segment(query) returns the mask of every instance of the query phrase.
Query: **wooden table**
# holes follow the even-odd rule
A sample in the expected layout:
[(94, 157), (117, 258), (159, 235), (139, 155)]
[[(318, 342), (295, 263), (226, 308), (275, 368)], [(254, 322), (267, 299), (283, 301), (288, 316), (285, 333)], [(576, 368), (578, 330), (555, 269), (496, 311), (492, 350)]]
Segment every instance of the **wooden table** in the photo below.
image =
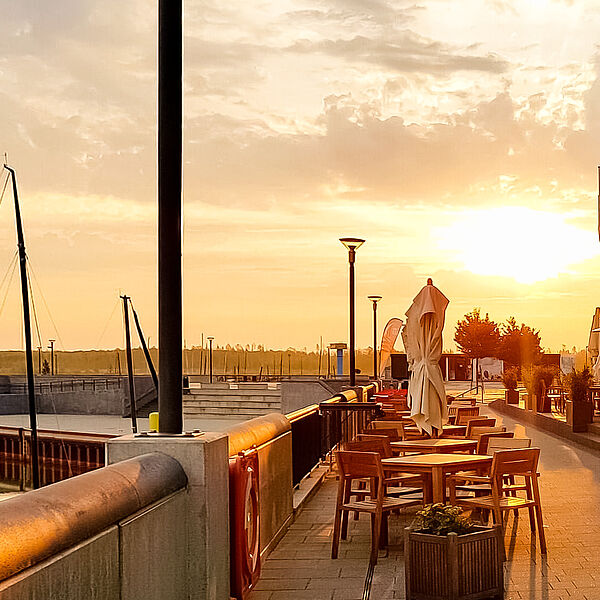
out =
[[(444, 425), (442, 431), (442, 436), (452, 435), (457, 436), (462, 436), (466, 435), (467, 425)], [(415, 425), (404, 426), (405, 431), (413, 433), (420, 431)]]
[(445, 453), (449, 454), (455, 452), (466, 451), (470, 453), (474, 453), (477, 447), (478, 442), (475, 440), (453, 439), (447, 438), (428, 438), (430, 439), (409, 440), (397, 441), (391, 442), (392, 449), (398, 451), (404, 452), (409, 451), (417, 451), (423, 453), (436, 453), (440, 454)]
[(446, 493), (445, 476), (455, 472), (474, 469), (489, 468), (492, 461), (492, 456), (457, 454), (440, 454), (433, 453), (401, 457), (383, 458), (382, 463), (385, 471), (420, 474), (430, 483), (424, 487), (425, 502), (444, 502)]

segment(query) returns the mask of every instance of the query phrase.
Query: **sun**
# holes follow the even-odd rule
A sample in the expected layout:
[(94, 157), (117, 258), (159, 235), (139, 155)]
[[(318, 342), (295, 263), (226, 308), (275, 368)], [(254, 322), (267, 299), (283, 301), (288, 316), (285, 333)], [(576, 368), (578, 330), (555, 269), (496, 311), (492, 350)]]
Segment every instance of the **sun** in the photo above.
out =
[(568, 270), (570, 266), (597, 255), (600, 251), (595, 233), (575, 226), (567, 221), (568, 217), (562, 214), (535, 210), (525, 207), (512, 206), (470, 211), (466, 211), (450, 225), (436, 229), (433, 233), (440, 248), (453, 254), (453, 258), (462, 263), (466, 269), (477, 274), (510, 277), (521, 283), (531, 284), (555, 277)]

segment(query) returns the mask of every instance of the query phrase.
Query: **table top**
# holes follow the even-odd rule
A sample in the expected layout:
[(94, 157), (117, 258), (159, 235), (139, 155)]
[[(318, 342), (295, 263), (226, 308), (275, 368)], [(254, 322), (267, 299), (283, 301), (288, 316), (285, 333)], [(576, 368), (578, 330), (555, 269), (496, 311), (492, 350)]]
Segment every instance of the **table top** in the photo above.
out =
[(431, 453), (433, 454), (423, 454), (399, 457), (383, 458), (382, 463), (384, 467), (409, 466), (421, 467), (452, 466), (468, 466), (472, 465), (483, 466), (492, 462), (492, 456), (459, 454)]
[(433, 438), (429, 439), (409, 440), (391, 442), (392, 448), (401, 449), (431, 449), (440, 451), (453, 449), (464, 450), (475, 449), (477, 446), (477, 441), (473, 440), (438, 438)]

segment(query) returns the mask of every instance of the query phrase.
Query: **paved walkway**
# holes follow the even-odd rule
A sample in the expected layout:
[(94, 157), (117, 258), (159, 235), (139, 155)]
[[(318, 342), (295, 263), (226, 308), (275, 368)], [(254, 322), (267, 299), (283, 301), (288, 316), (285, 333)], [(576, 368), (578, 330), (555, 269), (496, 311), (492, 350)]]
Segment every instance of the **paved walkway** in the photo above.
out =
[[(519, 437), (531, 437), (533, 446), (541, 448), (540, 482), (548, 550), (547, 558), (540, 557), (539, 548), (531, 538), (527, 514), (524, 510), (517, 521), (509, 517), (506, 539), (508, 554), (505, 570), (506, 600), (536, 599), (551, 600), (600, 600), (600, 533), (598, 509), (600, 505), (600, 457), (560, 439), (529, 426), (523, 426), (504, 416), (494, 415)], [(362, 596), (370, 548), (370, 530), (368, 518), (363, 515), (359, 521), (351, 521), (348, 540), (341, 541), (339, 559), (330, 559), (332, 525), (337, 487), (334, 475), (330, 475), (290, 528), (263, 566), (261, 578), (249, 600), (359, 600)], [(412, 513), (390, 519), (390, 545), (387, 555), (382, 550), (375, 571), (371, 594), (371, 600), (404, 599), (403, 529), (415, 518)]]

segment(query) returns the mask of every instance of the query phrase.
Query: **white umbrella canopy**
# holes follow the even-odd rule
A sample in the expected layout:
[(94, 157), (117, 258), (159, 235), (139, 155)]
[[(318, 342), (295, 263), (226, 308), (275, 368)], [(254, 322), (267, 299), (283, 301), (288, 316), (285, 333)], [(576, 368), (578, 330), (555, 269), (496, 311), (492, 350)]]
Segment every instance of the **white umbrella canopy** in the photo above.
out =
[(409, 381), (408, 400), (411, 411), (411, 417), (418, 427), (431, 435), (434, 428), (439, 431), (448, 420), (446, 397), (442, 374), (439, 363), (442, 353), (442, 335), (445, 319), (445, 312), (449, 301), (440, 290), (433, 285), (432, 280), (428, 278), (428, 282), (414, 299), (412, 304), (406, 313), (407, 322), (402, 334), (411, 375)]
[(596, 307), (594, 315), (592, 319), (588, 344), (588, 351), (590, 356), (592, 360), (596, 359), (599, 355), (600, 349), (600, 307)]

